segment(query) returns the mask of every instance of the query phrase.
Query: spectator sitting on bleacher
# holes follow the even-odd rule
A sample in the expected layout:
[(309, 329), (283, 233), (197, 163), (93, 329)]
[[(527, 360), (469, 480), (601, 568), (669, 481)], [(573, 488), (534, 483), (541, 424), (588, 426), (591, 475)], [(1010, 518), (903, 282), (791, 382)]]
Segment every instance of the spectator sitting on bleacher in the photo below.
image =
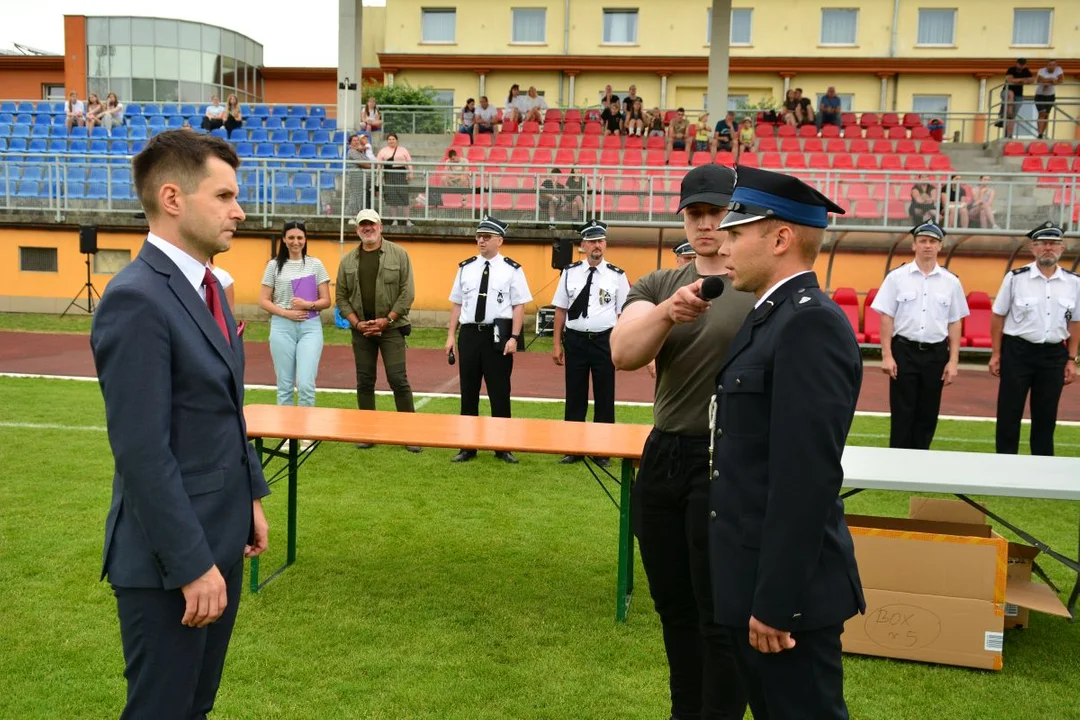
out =
[(111, 91), (107, 96), (103, 114), (101, 118), (101, 123), (111, 137), (112, 127), (122, 127), (124, 123), (124, 105), (118, 101), (118, 96)]
[(910, 193), (911, 201), (909, 207), (909, 213), (912, 220), (917, 226), (927, 222), (937, 222), (937, 203), (935, 199), (935, 188), (929, 183), (926, 175), (919, 175), (916, 182), (913, 186)]
[(548, 106), (543, 96), (538, 95), (536, 88), (533, 86), (529, 86), (526, 96), (520, 97), (521, 109), (523, 116), (525, 122), (530, 122), (543, 123)]
[(676, 112), (676, 118), (672, 120), (668, 127), (668, 149), (669, 153), (673, 150), (686, 150), (686, 136), (689, 126), (689, 122), (685, 115), (685, 108), (679, 107)]
[(564, 207), (568, 200), (565, 194), (566, 186), (557, 179), (561, 174), (561, 170), (557, 167), (551, 169), (551, 175), (541, 182), (539, 199), (541, 209), (547, 207), (549, 223), (554, 223), (558, 212)]
[(981, 176), (979, 185), (973, 190), (972, 197), (969, 207), (969, 217), (972, 227), (999, 229), (994, 213), (993, 205), (996, 192), (990, 184), (990, 176)]
[(637, 94), (636, 85), (631, 84), (627, 96), (623, 99), (624, 113), (625, 115), (629, 115), (633, 108), (635, 102), (641, 102), (643, 106), (643, 101)]
[(94, 126), (101, 124), (101, 117), (104, 112), (104, 108), (97, 94), (95, 93), (89, 93), (85, 107), (85, 115), (86, 125), (88, 133), (92, 133)]
[(740, 128), (738, 136), (738, 158), (744, 152), (753, 152), (756, 147), (756, 134), (752, 119), (746, 116), (743, 121)]
[(643, 136), (645, 132), (646, 120), (646, 116), (643, 110), (641, 98), (638, 98), (633, 104), (627, 114), (625, 120), (625, 127), (627, 135), (632, 135)]
[(949, 181), (947, 194), (944, 188), (939, 188), (938, 193), (940, 218), (944, 224), (962, 228), (967, 228), (969, 223), (968, 208), (968, 200), (969, 194), (967, 188), (963, 186), (959, 175), (953, 175)]
[(469, 97), (463, 107), (460, 118), (459, 133), (468, 135), (471, 140), (474, 136), (475, 121), (476, 117), (475, 100)]
[(610, 103), (613, 99), (618, 101), (618, 97), (614, 94), (612, 90), (612, 86), (609, 84), (605, 86), (604, 94), (601, 98), (601, 107), (606, 102)]
[(825, 95), (820, 100), (819, 112), (816, 124), (819, 130), (827, 123), (838, 126), (842, 126), (842, 107), (841, 100), (836, 94), (835, 87), (829, 86)]
[(795, 126), (800, 124), (798, 119), (800, 106), (794, 89), (789, 89), (785, 96), (785, 100), (782, 106), (780, 115), (782, 122), (788, 125)]
[(479, 100), (479, 107), (476, 108), (474, 117), (475, 125), (475, 131), (478, 133), (484, 133), (495, 134), (495, 125), (498, 117), (498, 113), (497, 109), (490, 105), (487, 96), (481, 96)]
[(610, 101), (606, 99), (602, 101), (604, 108), (600, 116), (600, 120), (604, 123), (605, 135), (618, 135), (622, 132), (623, 117), (618, 96), (612, 96)]
[(709, 114), (705, 112), (698, 116), (698, 120), (695, 131), (694, 146), (694, 152), (712, 152), (715, 146), (711, 138), (711, 134), (709, 128)]
[(586, 195), (588, 191), (588, 184), (586, 179), (581, 175), (577, 173), (575, 167), (571, 167), (569, 176), (565, 185), (569, 201), (569, 205), (571, 212), (571, 217), (576, 221), (584, 218), (584, 214)]
[(362, 131), (373, 132), (380, 132), (383, 126), (383, 119), (380, 111), (377, 106), (376, 100), (374, 96), (369, 96), (366, 101), (364, 109), (361, 112), (360, 125), (359, 129)]
[(812, 103), (809, 98), (804, 97), (802, 88), (795, 88), (795, 98), (798, 104), (796, 112), (796, 118), (799, 125), (812, 124), (816, 124), (816, 118)]
[(519, 125), (523, 120), (522, 102), (520, 98), (520, 90), (518, 84), (513, 84), (509, 90), (505, 108), (503, 110), (503, 122), (512, 122)]
[(224, 122), (224, 126), (230, 139), (231, 139), (231, 134), (234, 130), (243, 126), (244, 122), (237, 96), (234, 94), (230, 94), (227, 99), (226, 106), (226, 116)]
[(468, 185), (470, 177), (461, 158), (456, 150), (452, 148), (448, 150), (447, 157), (445, 164), (445, 181), (447, 186), (454, 187), (463, 187)]
[(224, 126), (227, 116), (227, 111), (225, 106), (220, 103), (220, 99), (217, 94), (213, 94), (207, 107), (203, 118), (201, 124), (202, 129), (210, 131)]
[(725, 118), (716, 124), (713, 145), (715, 150), (729, 152), (733, 151), (734, 147), (734, 139), (738, 132), (734, 111), (728, 111)]
[(654, 107), (646, 116), (646, 122), (648, 129), (648, 133), (649, 137), (665, 137), (665, 132), (664, 113), (658, 107)]
[(85, 107), (83, 102), (78, 99), (76, 92), (70, 92), (68, 100), (65, 105), (65, 124), (69, 135), (73, 126), (85, 126)]

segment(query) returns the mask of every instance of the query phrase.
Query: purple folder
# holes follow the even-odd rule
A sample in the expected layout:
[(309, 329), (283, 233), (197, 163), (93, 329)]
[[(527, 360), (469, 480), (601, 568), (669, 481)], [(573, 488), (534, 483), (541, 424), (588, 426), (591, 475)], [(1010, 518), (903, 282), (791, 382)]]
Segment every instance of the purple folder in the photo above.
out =
[[(311, 302), (318, 301), (318, 293), (315, 275), (309, 275), (302, 277), (292, 279), (292, 288), (294, 297)], [(308, 311), (307, 319), (311, 319), (319, 315), (318, 311)]]

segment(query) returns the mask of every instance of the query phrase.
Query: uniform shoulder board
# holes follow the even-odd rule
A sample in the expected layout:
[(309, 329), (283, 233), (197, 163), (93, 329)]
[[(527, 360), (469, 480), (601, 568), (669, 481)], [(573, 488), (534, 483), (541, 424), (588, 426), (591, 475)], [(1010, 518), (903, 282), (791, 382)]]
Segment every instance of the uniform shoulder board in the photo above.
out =
[(887, 273), (887, 274), (891, 274), (903, 268), (908, 267), (909, 263), (904, 263), (894, 268)]
[(504, 256), (504, 259), (506, 263), (515, 269), (520, 269), (521, 265), (512, 259)]
[(577, 267), (583, 264), (584, 261), (580, 260), (575, 262), (574, 262), (567, 266), (566, 265), (566, 269)]
[(1009, 272), (1013, 275), (1018, 275), (1030, 271), (1030, 265), (1026, 265), (1019, 268), (1014, 269)]
[(1073, 272), (1073, 271), (1062, 268), (1063, 271), (1067, 274), (1080, 278), (1080, 273)]
[(464, 267), (476, 260), (478, 256), (473, 256), (468, 258), (459, 263), (459, 267)]
[(608, 263), (608, 268), (613, 271), (619, 274), (625, 274), (625, 271), (621, 268), (610, 263)]
[(819, 307), (822, 305), (822, 301), (831, 299), (824, 292), (816, 288), (807, 288), (798, 290), (789, 301), (794, 307), (796, 311), (808, 308)]

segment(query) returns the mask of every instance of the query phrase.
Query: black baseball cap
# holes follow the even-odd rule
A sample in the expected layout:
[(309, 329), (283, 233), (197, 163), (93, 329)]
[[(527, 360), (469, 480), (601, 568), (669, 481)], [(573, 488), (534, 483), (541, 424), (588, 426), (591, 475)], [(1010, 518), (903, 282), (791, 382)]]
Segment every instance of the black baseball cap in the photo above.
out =
[(726, 207), (730, 201), (735, 188), (736, 178), (735, 171), (730, 167), (714, 164), (697, 166), (684, 176), (681, 186), (680, 203), (676, 212), (681, 212), (689, 205), (696, 203), (705, 203), (719, 207)]

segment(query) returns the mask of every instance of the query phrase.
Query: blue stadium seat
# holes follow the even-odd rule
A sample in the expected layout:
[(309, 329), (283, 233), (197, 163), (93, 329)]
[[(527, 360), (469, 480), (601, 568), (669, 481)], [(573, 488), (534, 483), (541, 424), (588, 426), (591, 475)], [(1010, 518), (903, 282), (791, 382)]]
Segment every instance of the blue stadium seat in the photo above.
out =
[(69, 181), (66, 185), (66, 197), (70, 200), (82, 200), (86, 199), (86, 192), (85, 183), (78, 181)]
[(66, 182), (85, 182), (87, 178), (87, 167), (84, 165), (76, 165), (69, 163), (65, 165), (64, 170)]
[(30, 153), (47, 153), (47, 139), (43, 138), (34, 138), (30, 141), (29, 150)]
[(308, 130), (294, 130), (289, 132), (289, 142), (297, 144), (305, 144), (310, 142), (310, 136)]
[(289, 130), (299, 130), (303, 128), (303, 120), (299, 117), (287, 117), (284, 122), (284, 129)]
[(318, 151), (317, 146), (310, 144), (300, 144), (296, 157), (303, 159), (314, 159), (318, 157)]
[(10, 136), (14, 138), (30, 138), (30, 125), (13, 125)]
[(35, 138), (47, 138), (49, 135), (49, 130), (48, 126), (34, 125), (31, 129), (31, 136)]
[(181, 104), (179, 110), (179, 114), (186, 116), (193, 116), (198, 114), (198, 110), (194, 104)]
[(304, 120), (304, 127), (309, 130), (320, 130), (322, 126), (322, 119), (317, 117), (309, 117)]
[(332, 144), (326, 144), (319, 146), (319, 159), (336, 159), (340, 158), (340, 146)]
[(15, 118), (13, 113), (0, 113), (0, 124), (13, 125), (15, 122)]
[(67, 143), (66, 139), (50, 139), (48, 142), (48, 152), (53, 153), (60, 153), (62, 154), (67, 152)]
[(119, 200), (124, 201), (137, 199), (133, 194), (133, 185), (130, 183), (114, 183), (112, 185), (112, 196), (114, 200)]
[(312, 133), (311, 142), (318, 145), (325, 144), (330, 142), (330, 133), (323, 130), (317, 130)]
[[(70, 135), (71, 138), (76, 139), (84, 139), (88, 137), (88, 132), (85, 126), (77, 126), (72, 128)], [(64, 130), (63, 126), (58, 127), (54, 126), (54, 133), (62, 134)]]
[(95, 126), (89, 136), (93, 139), (108, 139), (109, 136), (107, 130), (103, 127), (99, 126)]
[(270, 113), (272, 117), (284, 118), (284, 117), (288, 116), (288, 107), (284, 105), (278, 105), (273, 107)]
[(87, 182), (99, 183), (103, 183), (107, 182), (108, 176), (108, 169), (104, 167), (94, 167), (89, 169), (87, 177)]
[(324, 106), (313, 105), (309, 109), (307, 113), (309, 117), (315, 117), (326, 118), (326, 111)]
[(292, 185), (292, 173), (282, 170), (278, 170), (274, 172), (273, 179), (273, 185), (280, 187)]
[(28, 101), (24, 101), (19, 103), (17, 112), (22, 113), (31, 113), (31, 114), (35, 112), (35, 107), (33, 103)]
[(311, 188), (304, 188), (300, 190), (298, 204), (312, 206), (318, 205), (319, 199), (319, 190), (313, 187)]
[(26, 181), (42, 181), (45, 176), (45, 169), (42, 165), (34, 164), (27, 164), (29, 165), (24, 165), (21, 174), (21, 180)]
[[(63, 125), (53, 125), (53, 126), (46, 128), (48, 134), (54, 137), (67, 137), (68, 133), (66, 127)], [(72, 131), (80, 129), (85, 131), (85, 127), (81, 126), (73, 127)], [(39, 126), (35, 126), (34, 128), (35, 132)]]
[(268, 142), (269, 134), (267, 130), (263, 128), (254, 128), (249, 130), (249, 140), (254, 143), (261, 143)]
[(183, 127), (184, 122), (185, 118), (179, 115), (173, 115), (168, 117), (166, 124), (167, 129), (179, 129)]
[(268, 158), (274, 156), (274, 146), (269, 143), (258, 143), (255, 148), (255, 157), (260, 158)]
[(0, 137), (0, 153), (5, 152), (7, 149), (7, 139), (2, 137)]
[(224, 140), (229, 140), (227, 131), (223, 128), (216, 128), (210, 132), (210, 135), (220, 138)]
[(272, 130), (269, 137), (269, 141), (273, 143), (285, 143), (289, 142), (288, 132), (284, 130)]
[(18, 111), (15, 103), (11, 101), (4, 101), (0, 103), (0, 113), (9, 114), (15, 115)]
[(345, 139), (345, 135), (344, 131), (338, 130), (333, 133), (332, 141), (335, 146), (340, 147), (344, 144)]
[(155, 130), (165, 129), (165, 117), (158, 115), (154, 115), (149, 117), (148, 123), (148, 127)]
[(88, 152), (88, 141), (84, 138), (70, 140), (69, 149), (70, 153), (82, 153), (84, 154)]
[(131, 153), (136, 154), (142, 151), (146, 144), (144, 140), (140, 140), (131, 142)]
[(270, 116), (270, 111), (268, 106), (264, 105), (258, 105), (256, 106), (248, 106), (252, 108), (251, 115), (264, 118)]
[(236, 148), (237, 155), (243, 158), (254, 156), (254, 151), (252, 143), (248, 142), (237, 142), (235, 150)]
[(242, 185), (239, 189), (237, 200), (241, 205), (246, 204), (252, 202), (251, 198), (252, 196), (251, 190), (248, 186)]
[(126, 117), (125, 121), (132, 129), (141, 128), (145, 130), (147, 126), (147, 118), (141, 115), (130, 117)]
[(295, 174), (292, 179), (292, 186), (298, 188), (309, 188), (314, 187), (313, 177), (311, 173), (301, 172)]
[(36, 181), (20, 181), (15, 195), (16, 197), (27, 198), (36, 198), (41, 197), (41, 192), (40, 183)]
[(108, 189), (106, 183), (96, 183), (90, 182), (87, 187), (87, 199), (96, 200), (106, 200), (108, 197)]
[(115, 140), (110, 143), (108, 151), (110, 155), (125, 155), (129, 154), (129, 148), (126, 140)]
[(324, 171), (319, 174), (318, 186), (320, 189), (329, 190), (335, 189), (335, 175), (332, 171)]
[[(53, 122), (53, 116), (46, 113), (38, 113), (33, 116), (33, 123), (36, 125), (48, 125)], [(63, 125), (65, 121), (65, 117), (60, 117), (58, 124)]]
[(307, 115), (307, 111), (305, 106), (300, 105), (291, 106), (288, 110), (288, 116), (291, 118), (302, 118)]
[(161, 114), (167, 116), (171, 116), (181, 114), (176, 103), (171, 103), (161, 104), (160, 110)]
[(28, 148), (28, 143), (26, 137), (12, 137), (8, 143), (8, 152), (26, 152)]
[(40, 117), (44, 118), (44, 115), (35, 116), (35, 124), (47, 124), (51, 121), (52, 126), (66, 127), (66, 115), (46, 116), (51, 119), (44, 122), (40, 122), (36, 119)]
[(139, 104), (126, 104), (124, 112), (126, 118), (130, 118), (135, 116), (139, 116), (143, 115), (143, 107)]
[(91, 141), (89, 152), (92, 154), (106, 154), (108, 151), (108, 144), (106, 140), (95, 139)]
[(273, 200), (276, 204), (286, 204), (291, 205), (296, 204), (296, 197), (297, 191), (290, 187), (275, 186), (271, 188)]
[(143, 115), (149, 116), (162, 115), (161, 109), (159, 105), (153, 104), (146, 104), (143, 109)]
[(290, 143), (285, 143), (276, 145), (275, 150), (275, 158), (296, 158), (296, 151), (295, 146)]
[(28, 126), (32, 124), (33, 120), (32, 116), (28, 114), (19, 114), (15, 116), (14, 121), (16, 125), (24, 125)]
[(147, 129), (145, 126), (129, 128), (128, 138), (134, 140), (145, 140), (148, 136)]

